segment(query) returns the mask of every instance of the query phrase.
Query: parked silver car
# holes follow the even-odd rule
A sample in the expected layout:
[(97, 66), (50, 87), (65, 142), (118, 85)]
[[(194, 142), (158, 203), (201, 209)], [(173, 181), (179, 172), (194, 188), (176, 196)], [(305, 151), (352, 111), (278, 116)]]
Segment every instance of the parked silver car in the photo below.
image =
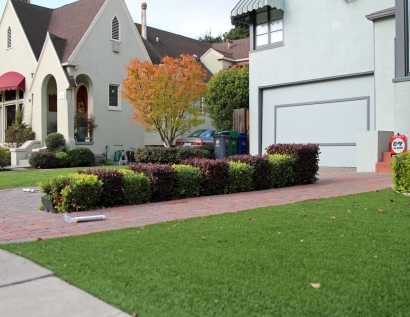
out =
[(178, 147), (196, 147), (203, 146), (211, 148), (213, 148), (214, 144), (213, 143), (213, 137), (212, 137), (215, 132), (215, 130), (210, 129), (204, 130), (206, 129), (201, 129), (195, 131), (186, 137), (180, 138), (177, 139), (175, 145)]

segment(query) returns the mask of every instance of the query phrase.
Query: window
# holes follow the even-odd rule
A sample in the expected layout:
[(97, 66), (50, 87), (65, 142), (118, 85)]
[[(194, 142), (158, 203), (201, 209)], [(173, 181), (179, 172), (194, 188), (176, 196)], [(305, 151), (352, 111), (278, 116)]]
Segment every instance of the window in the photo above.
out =
[(112, 109), (119, 109), (119, 100), (118, 96), (119, 90), (119, 85), (111, 84), (109, 86), (109, 107)]
[(118, 17), (114, 17), (114, 19), (112, 21), (112, 32), (111, 39), (114, 40), (118, 40), (119, 42), (119, 22), (117, 18)]
[(272, 45), (283, 42), (283, 11), (275, 9), (271, 9), (268, 7), (264, 8), (256, 12), (255, 25), (255, 48), (258, 48), (266, 46)]
[(8, 27), (7, 34), (7, 49), (10, 49), (12, 46), (12, 34), (11, 29), (12, 28)]

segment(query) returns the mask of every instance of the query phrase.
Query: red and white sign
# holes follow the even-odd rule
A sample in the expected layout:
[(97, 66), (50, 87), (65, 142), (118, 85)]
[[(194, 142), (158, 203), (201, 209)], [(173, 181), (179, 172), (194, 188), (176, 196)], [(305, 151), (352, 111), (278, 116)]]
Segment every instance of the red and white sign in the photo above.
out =
[(395, 135), (390, 137), (390, 150), (391, 154), (395, 154), (404, 153), (406, 152), (406, 136), (404, 135)]

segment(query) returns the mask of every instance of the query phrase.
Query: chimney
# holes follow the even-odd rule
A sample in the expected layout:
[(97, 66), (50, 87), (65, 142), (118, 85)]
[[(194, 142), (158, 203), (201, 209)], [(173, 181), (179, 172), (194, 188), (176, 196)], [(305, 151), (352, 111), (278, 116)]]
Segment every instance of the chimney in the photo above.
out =
[(147, 28), (146, 17), (146, 13), (147, 3), (143, 2), (141, 4), (141, 35), (143, 39), (147, 40)]
[(227, 39), (227, 44), (228, 42), (227, 49), (230, 50), (232, 46), (232, 44), (235, 42), (233, 40)]
[(160, 38), (157, 34), (156, 38), (156, 42), (159, 43), (160, 42)]

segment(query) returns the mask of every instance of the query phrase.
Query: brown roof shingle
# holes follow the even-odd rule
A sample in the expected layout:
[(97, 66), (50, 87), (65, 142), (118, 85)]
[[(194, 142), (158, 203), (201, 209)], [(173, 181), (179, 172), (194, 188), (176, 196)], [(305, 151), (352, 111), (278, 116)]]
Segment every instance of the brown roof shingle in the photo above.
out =
[[(37, 60), (39, 57), (48, 31), (56, 37), (60, 39), (56, 48), (61, 62), (66, 62), (69, 58), (77, 46), (106, 0), (80, 0), (53, 10), (24, 2), (19, 0), (11, 0), (13, 6), (22, 25)], [(65, 40), (64, 45), (61, 40)], [(52, 43), (56, 44), (54, 39)]]

